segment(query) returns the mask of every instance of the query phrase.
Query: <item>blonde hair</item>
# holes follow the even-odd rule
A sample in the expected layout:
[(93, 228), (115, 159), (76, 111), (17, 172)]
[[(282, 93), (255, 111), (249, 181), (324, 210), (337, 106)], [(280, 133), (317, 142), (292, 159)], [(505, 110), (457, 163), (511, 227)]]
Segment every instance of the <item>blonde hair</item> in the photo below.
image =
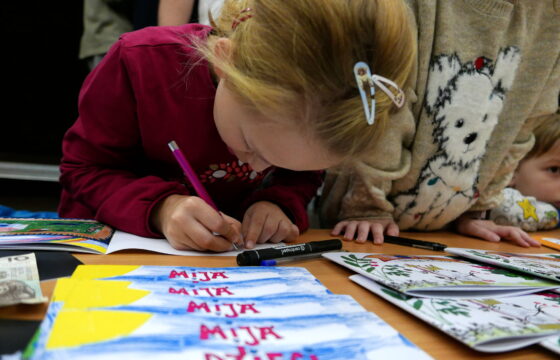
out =
[[(367, 62), (374, 73), (390, 79), (403, 88), (412, 69), (416, 53), (416, 45), (410, 21), (410, 13), (403, 0), (226, 0), (220, 16), (214, 24), (214, 34), (209, 37), (206, 44), (198, 44), (197, 47), (209, 62), (224, 72), (228, 88), (266, 115), (272, 111), (301, 120), (300, 125), (307, 130), (331, 153), (346, 158), (356, 158), (373, 148), (375, 139), (386, 125), (393, 104), (387, 95), (377, 88), (375, 124), (368, 127), (353, 70), (354, 64), (359, 61)], [(232, 41), (232, 54), (228, 60), (214, 54), (215, 41), (224, 36)], [(252, 10), (241, 13), (248, 8)]]
[(531, 150), (524, 159), (538, 157), (550, 151), (560, 139), (560, 111), (559, 113), (550, 115), (544, 120), (534, 129), (535, 143)]

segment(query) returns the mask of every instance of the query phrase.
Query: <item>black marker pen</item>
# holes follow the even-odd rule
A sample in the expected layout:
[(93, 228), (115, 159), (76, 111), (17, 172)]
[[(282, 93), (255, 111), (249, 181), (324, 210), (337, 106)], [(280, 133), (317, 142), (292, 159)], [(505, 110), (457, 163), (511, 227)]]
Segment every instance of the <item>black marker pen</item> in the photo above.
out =
[(390, 243), (400, 245), (407, 246), (429, 250), (436, 251), (444, 251), (447, 245), (440, 243), (406, 238), (398, 236), (384, 235), (384, 243)]
[(241, 266), (259, 266), (262, 260), (276, 259), (286, 257), (291, 257), (316, 253), (320, 253), (330, 251), (342, 249), (342, 241), (338, 239), (332, 239), (330, 240), (314, 241), (306, 243), (269, 248), (257, 250), (247, 250), (237, 255), (237, 264)]

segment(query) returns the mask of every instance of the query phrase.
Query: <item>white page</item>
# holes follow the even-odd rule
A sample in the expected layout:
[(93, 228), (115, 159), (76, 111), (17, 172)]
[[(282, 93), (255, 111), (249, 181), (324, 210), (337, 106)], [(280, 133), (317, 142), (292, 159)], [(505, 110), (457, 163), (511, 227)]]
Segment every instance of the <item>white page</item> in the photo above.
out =
[(322, 256), (353, 271), (396, 290), (412, 296), (440, 298), (453, 298), (510, 296), (555, 289), (560, 287), (560, 283), (550, 281), (528, 275), (519, 274), (498, 268), (478, 264), (448, 256), (430, 255), (397, 255), (349, 252), (333, 252), (323, 254)]
[(540, 343), (542, 346), (560, 355), (560, 336), (554, 336), (548, 338), (544, 341)]
[(514, 350), (540, 342), (550, 336), (558, 336), (560, 330), (556, 326), (560, 320), (560, 308), (556, 307), (556, 297), (545, 298), (544, 293), (493, 299), (430, 299), (407, 296), (394, 290), (387, 288), (362, 275), (351, 275), (350, 279), (376, 294), (478, 351), (494, 353)]
[[(109, 254), (117, 251), (129, 249), (136, 249), (145, 250), (172, 255), (195, 256), (206, 256), (210, 255), (215, 256), (235, 256), (244, 250), (218, 253), (214, 252), (188, 251), (174, 249), (166, 239), (150, 238), (142, 237), (117, 230), (113, 235), (110, 242), (106, 253)], [(264, 244), (257, 244), (254, 249), (261, 249), (285, 245), (282, 243), (275, 244), (271, 243)]]

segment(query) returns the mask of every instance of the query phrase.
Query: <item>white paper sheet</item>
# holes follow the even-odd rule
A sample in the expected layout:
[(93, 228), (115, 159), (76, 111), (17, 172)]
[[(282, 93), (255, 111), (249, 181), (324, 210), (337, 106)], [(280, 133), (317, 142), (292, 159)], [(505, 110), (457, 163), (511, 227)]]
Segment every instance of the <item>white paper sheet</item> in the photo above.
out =
[[(215, 256), (235, 256), (244, 250), (218, 253), (212, 252), (190, 251), (180, 250), (174, 249), (166, 239), (148, 238), (135, 235), (117, 230), (111, 239), (109, 246), (107, 250), (107, 254), (122, 250), (131, 249), (136, 249), (145, 250), (172, 255), (195, 256), (206, 256), (210, 255)], [(272, 243), (267, 243), (265, 244), (257, 244), (254, 249), (259, 249), (285, 245), (283, 243), (274, 244)]]

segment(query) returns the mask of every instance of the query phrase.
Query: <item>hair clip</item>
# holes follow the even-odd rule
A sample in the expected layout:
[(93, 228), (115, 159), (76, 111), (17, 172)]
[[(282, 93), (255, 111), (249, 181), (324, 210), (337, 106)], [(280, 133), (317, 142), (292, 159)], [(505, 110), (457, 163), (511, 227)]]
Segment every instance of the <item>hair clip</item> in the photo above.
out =
[[(392, 81), (379, 75), (372, 75), (369, 65), (364, 62), (357, 62), (354, 67), (354, 73), (364, 108), (367, 122), (369, 125), (373, 125), (374, 121), (376, 101), (375, 100), (375, 85), (381, 89), (392, 101), (396, 106), (400, 108), (404, 105), (405, 99), (404, 93), (400, 87)], [(388, 87), (389, 86), (396, 90), (396, 94), (391, 91)], [(368, 105), (368, 97), (370, 101)]]
[(253, 15), (251, 14), (249, 14), (242, 16), (244, 13), (252, 12), (252, 8), (244, 8), (239, 14), (237, 18), (233, 21), (232, 26), (232, 30), (233, 30), (241, 23), (247, 20), (248, 19), (253, 17)]

